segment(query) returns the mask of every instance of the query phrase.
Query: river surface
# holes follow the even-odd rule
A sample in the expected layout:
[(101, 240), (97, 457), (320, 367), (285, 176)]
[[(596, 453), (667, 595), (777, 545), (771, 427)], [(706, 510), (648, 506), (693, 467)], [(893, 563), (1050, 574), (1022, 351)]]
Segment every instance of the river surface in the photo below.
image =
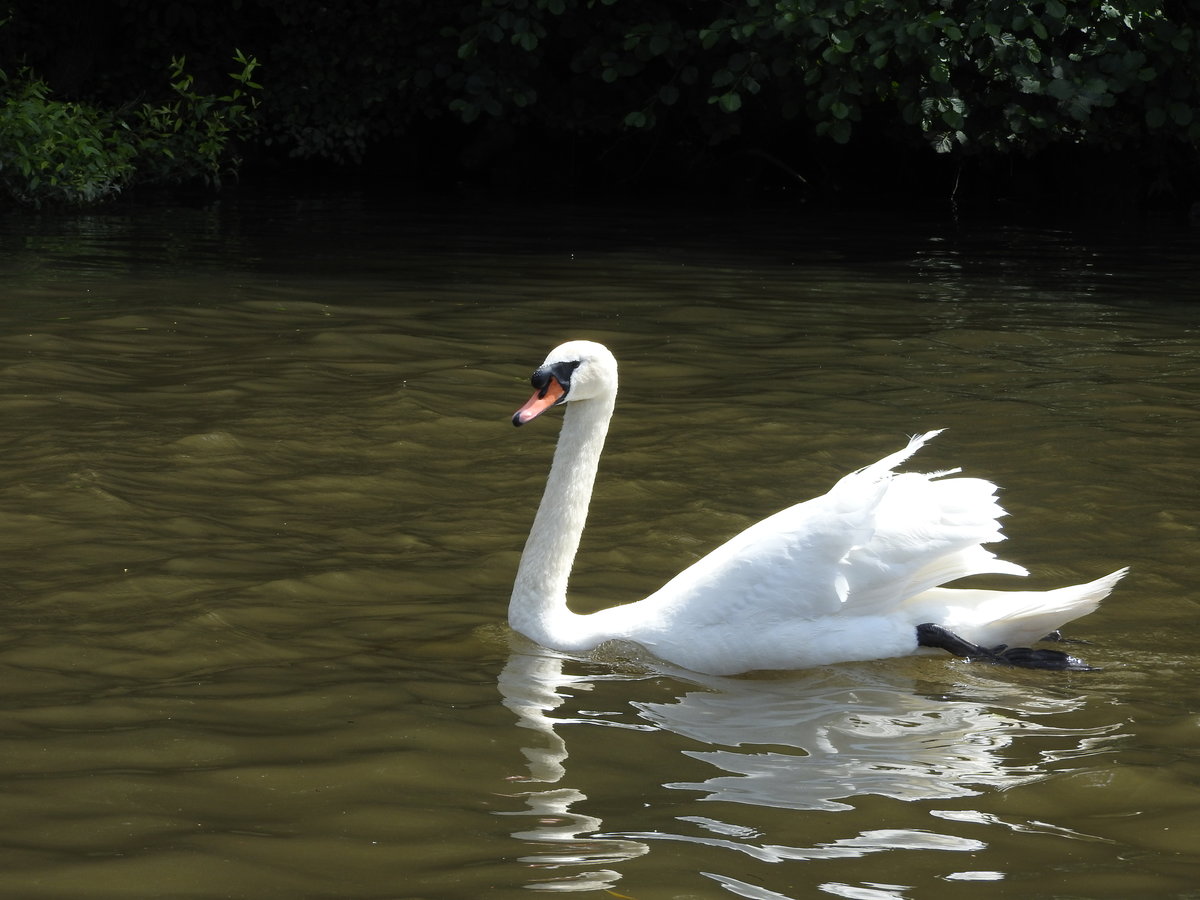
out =
[[(232, 197), (209, 208), (0, 219), (0, 894), (3, 898), (527, 898), (532, 890), (637, 900), (719, 900), (1200, 897), (1200, 490), (1200, 233), (1163, 224), (1080, 230), (816, 215), (420, 206), (329, 193), (279, 201)], [(1047, 588), (1133, 568), (1102, 608), (1068, 628), (1096, 673), (1009, 670), (935, 656), (719, 679), (644, 661), (562, 657), (511, 634), (504, 623), (509, 589), (561, 420), (556, 411), (517, 431), (508, 419), (529, 394), (528, 374), (564, 338), (606, 342), (622, 362), (622, 392), (571, 589), (578, 612), (639, 598), (737, 530), (901, 446), (910, 433), (947, 428), (913, 463), (924, 471), (958, 466), (1003, 485), (1008, 541), (996, 549), (1033, 572), (1020, 586)]]

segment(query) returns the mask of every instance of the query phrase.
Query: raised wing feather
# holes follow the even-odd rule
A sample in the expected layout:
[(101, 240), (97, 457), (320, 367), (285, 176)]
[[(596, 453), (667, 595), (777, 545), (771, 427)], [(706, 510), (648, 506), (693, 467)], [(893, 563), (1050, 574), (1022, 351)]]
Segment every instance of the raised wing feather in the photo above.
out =
[(786, 509), (750, 527), (677, 576), (639, 605), (665, 614), (686, 606), (688, 622), (695, 626), (735, 620), (747, 626), (767, 628), (778, 622), (815, 617), (872, 615), (892, 609), (909, 596), (964, 575), (986, 572), (1025, 573), (1024, 568), (999, 560), (979, 544), (1003, 539), (996, 519), (1004, 513), (995, 500), (995, 486), (981, 479), (944, 477), (950, 473), (894, 475), (892, 470), (939, 432), (932, 432), (913, 438), (905, 448), (840, 480), (829, 493)]

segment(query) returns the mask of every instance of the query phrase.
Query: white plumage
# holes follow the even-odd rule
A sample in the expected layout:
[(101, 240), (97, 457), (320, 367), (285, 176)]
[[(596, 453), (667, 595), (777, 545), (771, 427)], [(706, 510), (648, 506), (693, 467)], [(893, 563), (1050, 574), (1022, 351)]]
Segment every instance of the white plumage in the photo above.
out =
[(567, 581), (581, 537), (598, 464), (617, 394), (617, 363), (608, 349), (594, 342), (573, 341), (554, 349), (532, 379), (537, 392), (514, 416), (514, 424), (522, 425), (553, 405), (568, 404), (544, 495), (522, 556), (510, 604), (511, 627), (546, 647), (569, 652), (589, 651), (608, 641), (633, 642), (660, 658), (698, 672), (726, 675), (760, 669), (796, 669), (832, 663), (909, 655), (919, 650), (917, 626), (931, 622), (980, 647), (1029, 644), (1096, 607), (1125, 573), (1124, 569), (1093, 582), (1044, 592), (949, 589), (939, 586), (964, 576), (988, 573), (1027, 575), (1025, 568), (997, 558), (981, 545), (1002, 539), (995, 485), (981, 479), (956, 476), (957, 470), (927, 474), (893, 472), (939, 431), (913, 437), (905, 448), (842, 478), (827, 494), (785, 509), (747, 528), (641, 601), (578, 616), (567, 608)]

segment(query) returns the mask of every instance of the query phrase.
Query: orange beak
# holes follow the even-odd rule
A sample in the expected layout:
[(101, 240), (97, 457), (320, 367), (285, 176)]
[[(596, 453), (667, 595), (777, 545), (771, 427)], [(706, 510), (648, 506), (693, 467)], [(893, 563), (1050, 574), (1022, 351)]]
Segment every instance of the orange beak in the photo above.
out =
[(512, 419), (514, 426), (520, 426), (534, 419), (557, 402), (565, 393), (564, 389), (556, 378), (550, 378), (546, 388), (535, 393), (514, 415)]

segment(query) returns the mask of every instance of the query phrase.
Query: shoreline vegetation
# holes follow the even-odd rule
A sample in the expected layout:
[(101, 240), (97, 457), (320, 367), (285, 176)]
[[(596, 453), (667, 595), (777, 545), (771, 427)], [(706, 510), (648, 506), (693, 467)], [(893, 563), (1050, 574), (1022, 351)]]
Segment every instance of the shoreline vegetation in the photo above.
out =
[(214, 190), (230, 178), (291, 169), (335, 177), (359, 172), (426, 189), (491, 189), (548, 197), (564, 190), (787, 198), (798, 202), (1004, 204), (1187, 212), (1200, 198), (1200, 37), (1193, 3), (1134, 0), (1073, 4), (1055, 0), (745, 0), (680, 4), (615, 0), (492, 0), (431, 4), (409, 0), (352, 0), (338, 5), (299, 0), (220, 0), (201, 9), (187, 2), (67, 0), (53, 5), (17, 0), (0, 7), (0, 204), (29, 208), (96, 206), (146, 186)]

